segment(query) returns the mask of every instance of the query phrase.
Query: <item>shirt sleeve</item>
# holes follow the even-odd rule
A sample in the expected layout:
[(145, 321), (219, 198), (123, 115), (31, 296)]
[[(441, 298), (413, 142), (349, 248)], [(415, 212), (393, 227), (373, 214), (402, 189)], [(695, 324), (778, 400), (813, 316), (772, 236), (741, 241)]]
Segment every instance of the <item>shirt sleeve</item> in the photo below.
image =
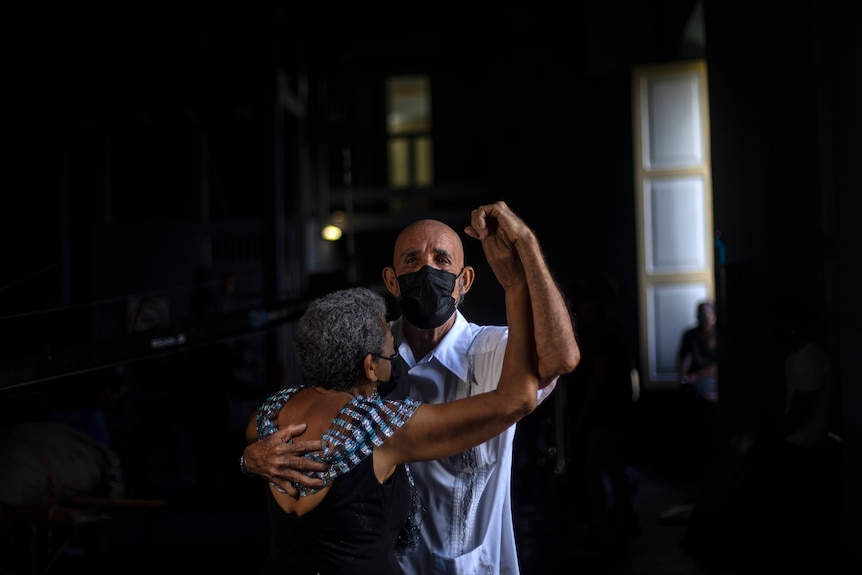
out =
[(559, 377), (556, 377), (543, 387), (539, 388), (537, 394), (538, 404), (540, 404), (548, 398), (554, 390), (558, 381)]

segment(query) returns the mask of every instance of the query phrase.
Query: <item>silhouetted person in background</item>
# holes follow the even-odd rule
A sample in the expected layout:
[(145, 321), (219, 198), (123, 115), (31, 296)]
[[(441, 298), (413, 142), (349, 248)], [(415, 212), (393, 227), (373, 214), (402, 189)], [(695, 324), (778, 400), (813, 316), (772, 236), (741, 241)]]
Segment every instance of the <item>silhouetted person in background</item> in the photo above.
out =
[(718, 400), (718, 338), (716, 330), (717, 318), (714, 306), (711, 302), (700, 302), (696, 308), (697, 325), (688, 329), (683, 333), (677, 357), (677, 371), (681, 385), (688, 385), (694, 394), (698, 397), (713, 403)]
[(745, 540), (752, 543), (748, 550), (763, 566), (812, 570), (822, 573), (836, 572), (840, 534), (840, 431), (837, 427), (838, 400), (831, 359), (818, 330), (820, 319), (811, 303), (800, 297), (783, 297), (776, 300), (770, 312), (772, 336), (784, 351), (783, 372), (785, 396), (783, 400), (784, 409), (762, 451), (754, 463), (741, 492), (740, 507), (748, 511), (748, 516), (743, 516)]
[[(709, 301), (701, 301), (696, 306), (697, 324), (683, 331), (677, 353), (677, 374), (682, 394), (682, 405), (680, 437), (684, 439), (684, 448), (681, 453), (683, 467), (691, 473), (691, 477), (702, 483), (708, 481), (717, 463), (719, 434), (718, 425), (718, 391), (719, 341), (717, 329), (717, 316), (714, 304)], [(659, 518), (665, 521), (687, 521), (693, 513), (699, 493), (684, 503), (670, 506), (659, 514)]]
[(719, 398), (718, 373), (720, 347), (717, 329), (717, 317), (714, 304), (708, 301), (699, 302), (696, 308), (697, 324), (683, 332), (677, 356), (677, 371), (682, 390), (687, 397), (691, 408), (687, 413), (688, 429), (687, 434), (692, 440), (692, 449), (689, 455), (696, 474), (703, 475), (715, 455), (716, 443), (718, 439), (718, 414), (717, 403)]
[(783, 390), (784, 397), (777, 398), (782, 406), (779, 416), (761, 425), (738, 462), (729, 460), (720, 477), (724, 484), (712, 492), (703, 507), (709, 511), (696, 515), (685, 540), (690, 550), (720, 567), (729, 567), (736, 573), (752, 573), (793, 571), (829, 574), (842, 572), (840, 513), (841, 484), (840, 473), (841, 433), (836, 427), (838, 403), (830, 356), (818, 335), (818, 318), (810, 304), (798, 297), (781, 297), (768, 310), (769, 329), (779, 355), (772, 370), (781, 381), (771, 388)]
[(570, 302), (575, 313), (582, 361), (566, 384), (572, 399), (569, 409), (569, 418), (573, 423), (573, 444), (580, 459), (574, 467), (580, 472), (585, 490), (586, 521), (576, 540), (576, 552), (587, 557), (606, 558), (621, 555), (628, 536), (638, 532), (637, 520), (633, 512), (633, 485), (628, 459), (629, 435), (634, 415), (632, 376), (634, 361), (628, 345), (626, 326), (613, 306), (617, 291), (612, 277), (600, 276), (576, 284), (569, 291)]

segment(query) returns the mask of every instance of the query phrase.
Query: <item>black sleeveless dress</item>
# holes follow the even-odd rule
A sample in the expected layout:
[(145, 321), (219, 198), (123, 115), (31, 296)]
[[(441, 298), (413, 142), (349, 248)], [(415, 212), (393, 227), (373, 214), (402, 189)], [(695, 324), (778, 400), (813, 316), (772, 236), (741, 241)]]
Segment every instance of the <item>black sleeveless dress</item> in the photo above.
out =
[[(269, 488), (266, 492), (268, 513), (272, 529), (270, 547), (261, 571), (262, 575), (326, 574), (373, 575), (399, 574), (396, 552), (415, 531), (416, 496), (407, 465), (400, 465), (385, 484), (378, 483), (373, 468), (372, 450), (391, 436), (394, 431), (410, 418), (420, 403), (413, 400), (385, 401), (378, 397), (366, 398), (361, 396), (351, 401), (342, 409), (323, 439), (327, 447), (322, 458), (333, 463), (329, 473), (312, 474), (332, 483), (327, 495), (316, 508), (302, 516), (287, 513), (278, 505)], [(275, 431), (275, 419), (279, 410), (300, 387), (279, 391), (265, 401), (258, 414), (258, 436), (263, 437)]]
[(394, 551), (399, 534), (407, 521), (410, 509), (410, 496), (408, 480), (403, 466), (399, 466), (386, 484), (379, 484), (374, 474), (371, 456), (366, 458), (350, 472), (336, 479), (323, 501), (315, 509), (301, 517), (285, 513), (278, 505), (267, 488), (267, 502), (272, 531), (270, 548), (261, 573), (266, 575), (307, 574), (371, 574), (378, 575), (399, 573)]

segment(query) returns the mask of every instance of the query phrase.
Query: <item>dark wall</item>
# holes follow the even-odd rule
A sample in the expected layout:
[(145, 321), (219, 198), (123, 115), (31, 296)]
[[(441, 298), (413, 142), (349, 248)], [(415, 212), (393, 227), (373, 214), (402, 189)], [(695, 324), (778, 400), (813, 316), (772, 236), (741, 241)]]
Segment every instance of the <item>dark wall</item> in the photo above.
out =
[(725, 347), (729, 350), (722, 371), (723, 397), (729, 398), (726, 411), (738, 421), (760, 410), (773, 413), (781, 409), (774, 371), (776, 355), (767, 314), (773, 304), (789, 295), (813, 304), (840, 380), (844, 463), (845, 543), (859, 534), (851, 519), (859, 513), (860, 429), (857, 423), (862, 397), (851, 373), (851, 359), (862, 349), (857, 320), (862, 314), (856, 293), (860, 293), (859, 240), (854, 221), (860, 210), (858, 165), (862, 66), (859, 38), (859, 8), (852, 6), (805, 4), (797, 10), (776, 11), (764, 5), (747, 5), (743, 11), (734, 3), (713, 2), (706, 5), (715, 215), (715, 228), (721, 231), (727, 246)]

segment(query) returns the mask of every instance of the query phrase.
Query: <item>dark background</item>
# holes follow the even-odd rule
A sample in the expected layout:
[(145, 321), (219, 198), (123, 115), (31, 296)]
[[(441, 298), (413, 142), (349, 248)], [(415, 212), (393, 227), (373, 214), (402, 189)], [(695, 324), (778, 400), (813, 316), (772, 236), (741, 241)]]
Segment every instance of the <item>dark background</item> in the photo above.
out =
[[(687, 42), (683, 32), (697, 5), (696, 1), (578, 2), (559, 7), (362, 10), (358, 7), (294, 8), (288, 3), (51, 8), (11, 17), (6, 85), (7, 175), (0, 202), (3, 225), (3, 272), (0, 276), (0, 400), (12, 417), (29, 417), (52, 409), (94, 405), (105, 389), (119, 393), (106, 409), (113, 440), (129, 466), (129, 486), (142, 496), (173, 496), (188, 489), (217, 494), (234, 483), (243, 422), (259, 400), (293, 370), (281, 326), (298, 316), (307, 297), (351, 282), (378, 287), (397, 230), (416, 217), (437, 217), (462, 230), (475, 206), (501, 198), (535, 228), (558, 280), (564, 285), (595, 274), (611, 274), (620, 287), (618, 304), (632, 335), (632, 352), (638, 345), (630, 74), (633, 66), (705, 57), (709, 76), (714, 224), (728, 247), (723, 288), (723, 410), (730, 430), (754, 414), (774, 414), (764, 357), (771, 352), (765, 311), (780, 295), (801, 295), (817, 302), (841, 382), (845, 541), (859, 540), (861, 385), (852, 361), (860, 352), (859, 255), (860, 176), (860, 11), (853, 3), (702, 3), (705, 44)], [(384, 77), (416, 72), (432, 76), (436, 184), (430, 189), (395, 192), (386, 188)], [(476, 246), (465, 238), (468, 258), (480, 274), (464, 310), (474, 322), (502, 322), (502, 297)], [(343, 208), (349, 199), (355, 212), (355, 233), (334, 247), (322, 247), (313, 232), (331, 208)], [(170, 319), (146, 333), (130, 332), (129, 303), (148, 296), (168, 303)], [(279, 74), (302, 111), (278, 105)], [(344, 150), (350, 150), (350, 188), (345, 188)], [(660, 404), (663, 393), (646, 391), (644, 401)], [(235, 279), (234, 292), (223, 291), (227, 274)]]

